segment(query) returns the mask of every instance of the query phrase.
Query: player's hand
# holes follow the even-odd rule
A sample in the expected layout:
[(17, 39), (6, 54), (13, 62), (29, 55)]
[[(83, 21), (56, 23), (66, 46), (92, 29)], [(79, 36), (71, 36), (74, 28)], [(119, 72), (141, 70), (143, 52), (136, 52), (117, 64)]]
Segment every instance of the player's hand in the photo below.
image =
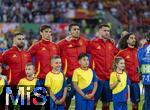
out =
[(114, 44), (115, 44), (115, 40), (114, 39), (109, 37), (108, 39)]
[(87, 95), (89, 96), (88, 97), (91, 99), (95, 98), (93, 97), (95, 96), (91, 93)]
[(71, 39), (71, 36), (69, 34), (65, 39), (68, 41), (72, 40)]
[(56, 99), (55, 102), (56, 105), (59, 105), (60, 103), (60, 101)]
[(120, 81), (120, 77), (117, 73), (117, 81), (120, 82), (121, 80)]
[(62, 104), (65, 102), (65, 98), (61, 98), (59, 101), (61, 105)]
[(89, 100), (90, 100), (90, 98), (87, 94), (83, 96), (84, 99)]

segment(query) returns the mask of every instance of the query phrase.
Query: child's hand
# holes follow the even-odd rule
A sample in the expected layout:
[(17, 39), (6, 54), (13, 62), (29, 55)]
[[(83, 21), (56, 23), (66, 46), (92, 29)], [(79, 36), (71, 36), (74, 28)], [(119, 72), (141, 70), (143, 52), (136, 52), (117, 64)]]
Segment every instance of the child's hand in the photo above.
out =
[(94, 97), (95, 96), (91, 93), (87, 95), (89, 96), (88, 97), (92, 100)]
[(90, 100), (90, 98), (87, 94), (83, 96), (84, 99), (89, 100)]
[(60, 103), (60, 101), (56, 99), (55, 102), (56, 105), (59, 105)]
[(117, 73), (117, 81), (120, 82), (120, 77)]
[(62, 104), (66, 101), (64, 100), (66, 99), (62, 98), (59, 100), (60, 104)]

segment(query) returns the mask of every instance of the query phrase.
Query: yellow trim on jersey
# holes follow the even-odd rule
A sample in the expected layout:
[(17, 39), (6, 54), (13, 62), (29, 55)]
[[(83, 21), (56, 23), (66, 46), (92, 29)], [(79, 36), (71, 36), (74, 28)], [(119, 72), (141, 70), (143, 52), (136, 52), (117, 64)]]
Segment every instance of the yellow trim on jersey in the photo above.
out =
[(2, 94), (4, 86), (5, 86), (5, 80), (2, 78), (1, 77), (0, 84), (0, 96)]
[(122, 52), (128, 49), (126, 48), (122, 50), (121, 50), (117, 53), (118, 54), (113, 57), (115, 58)]
[(95, 68), (95, 63), (93, 59), (92, 65), (93, 71)]
[(49, 72), (46, 76), (45, 82), (45, 86), (48, 87), (49, 87), (50, 90), (55, 94), (56, 94), (62, 89), (64, 81), (64, 77), (62, 72), (61, 74), (61, 72), (57, 74), (55, 73)]
[(9, 75), (8, 85), (9, 84), (11, 83), (11, 77), (12, 73), (10, 68)]
[(38, 67), (37, 72), (36, 71), (35, 77), (39, 77), (38, 76), (40, 72), (41, 65), (39, 61), (38, 63)]
[(112, 90), (112, 93), (115, 94), (120, 92), (125, 89), (125, 88), (127, 85), (127, 76), (126, 72), (124, 72), (121, 74), (117, 74), (116, 72), (112, 72), (110, 75), (110, 82), (108, 83), (112, 84), (116, 82), (117, 82), (117, 75), (119, 75), (120, 79), (120, 81), (118, 85)]
[(93, 73), (91, 69), (89, 67), (88, 70), (84, 70), (80, 68), (78, 68), (74, 70), (72, 80), (73, 82), (77, 82), (78, 83), (78, 87), (81, 89), (84, 89), (90, 85), (92, 81), (93, 77)]
[(67, 59), (65, 57), (65, 66), (63, 72), (66, 76), (68, 65)]

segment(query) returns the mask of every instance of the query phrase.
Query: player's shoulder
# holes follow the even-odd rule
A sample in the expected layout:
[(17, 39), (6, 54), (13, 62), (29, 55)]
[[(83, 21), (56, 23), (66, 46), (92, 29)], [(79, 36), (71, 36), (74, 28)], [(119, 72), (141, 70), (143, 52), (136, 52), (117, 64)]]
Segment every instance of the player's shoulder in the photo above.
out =
[(116, 72), (114, 71), (110, 73), (111, 78), (112, 77), (116, 76)]
[(62, 45), (66, 44), (67, 40), (65, 39), (60, 40), (58, 43), (57, 41), (57, 45), (63, 46)]
[(14, 51), (13, 47), (12, 47), (8, 49), (2, 53), (2, 55), (6, 55)]
[(39, 41), (31, 45), (29, 49), (34, 47), (38, 47), (40, 45), (41, 41)]
[(128, 51), (128, 48), (123, 49), (119, 50), (118, 54), (120, 54)]

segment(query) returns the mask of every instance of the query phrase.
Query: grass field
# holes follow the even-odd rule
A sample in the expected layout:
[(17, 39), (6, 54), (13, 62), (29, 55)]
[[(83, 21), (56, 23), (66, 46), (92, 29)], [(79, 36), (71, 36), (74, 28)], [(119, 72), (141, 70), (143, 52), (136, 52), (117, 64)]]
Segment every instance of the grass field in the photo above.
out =
[[(141, 97), (139, 105), (139, 110), (143, 110), (142, 109), (144, 98), (142, 94)], [(75, 100), (73, 98), (70, 109), (68, 110), (75, 110)], [(95, 110), (101, 110), (102, 105), (100, 101), (99, 100), (97, 107), (97, 109)], [(129, 100), (128, 105), (128, 110), (132, 110), (131, 102)], [(113, 103), (111, 103), (110, 110), (113, 110)]]

